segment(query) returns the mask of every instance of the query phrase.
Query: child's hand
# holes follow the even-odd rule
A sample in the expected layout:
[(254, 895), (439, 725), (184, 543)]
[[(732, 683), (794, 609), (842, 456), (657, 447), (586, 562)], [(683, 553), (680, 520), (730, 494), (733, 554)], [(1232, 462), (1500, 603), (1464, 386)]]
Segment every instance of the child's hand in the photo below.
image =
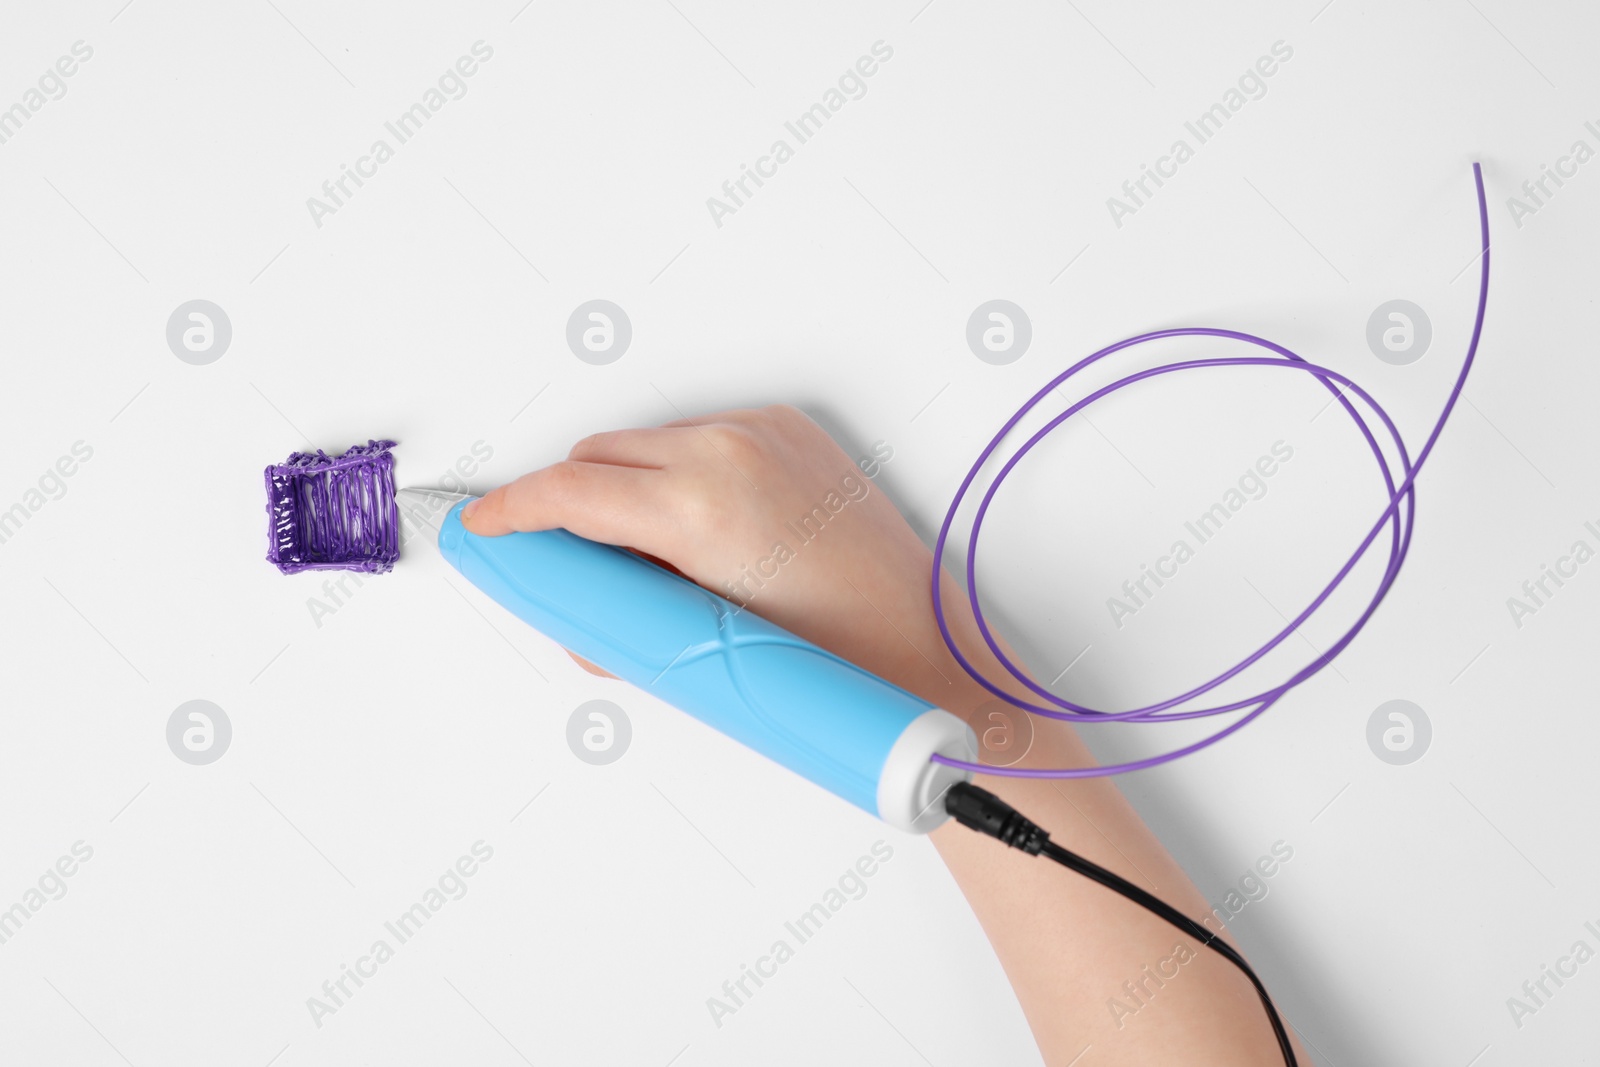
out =
[[(887, 498), (816, 424), (793, 407), (775, 406), (670, 423), (661, 428), (603, 433), (581, 440), (565, 460), (492, 491), (462, 516), (467, 528), (481, 536), (561, 527), (593, 540), (626, 546), (666, 564), (795, 633), (971, 721), (981, 739), (988, 735), (997, 702), (953, 661), (933, 620), (930, 592), (931, 555)], [(1138, 1016), (1137, 1030), (1105, 1012), (1106, 995), (1120, 996), (1118, 980), (1174, 952), (1171, 928), (1091, 881), (1066, 879), (1052, 865), (1006, 850), (951, 823), (931, 835), (987, 932), (1015, 987), (1049, 1064), (1077, 1063), (1090, 1043), (1120, 1063), (1273, 1064), (1279, 1058), (1251, 988), (1220, 958), (1206, 951), (1184, 966), (1187, 977), (1161, 993), (1160, 1010)], [(978, 777), (1047, 828), (1059, 843), (1155, 890), (1193, 917), (1207, 916), (1209, 905), (1107, 779), (1059, 782)], [(1073, 730), (1043, 720), (1031, 729), (1024, 765), (1085, 766), (1093, 759)], [(978, 634), (964, 596), (941, 571), (942, 595), (958, 646), (988, 678), (1004, 676)], [(1018, 712), (1010, 721), (1032, 725)]]
[[(577, 442), (566, 459), (490, 492), (462, 515), (469, 531), (487, 536), (560, 527), (589, 539), (628, 547), (675, 568), (691, 579), (830, 651), (941, 705), (964, 674), (947, 651), (932, 616), (929, 589), (932, 556), (885, 495), (817, 424), (793, 406), (780, 405), (670, 422), (661, 428), (603, 432)], [(880, 456), (867, 456), (862, 466), (875, 472)]]

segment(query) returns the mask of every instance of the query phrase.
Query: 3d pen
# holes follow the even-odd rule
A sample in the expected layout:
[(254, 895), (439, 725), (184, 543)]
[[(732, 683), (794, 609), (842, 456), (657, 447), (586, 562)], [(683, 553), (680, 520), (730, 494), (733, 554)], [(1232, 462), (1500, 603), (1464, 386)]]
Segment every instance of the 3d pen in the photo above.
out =
[(396, 494), (403, 518), (438, 527), (437, 545), (448, 563), (508, 611), (576, 654), (701, 721), (899, 829), (924, 834), (949, 818), (943, 797), (951, 785), (969, 780), (972, 772), (930, 761), (933, 755), (975, 761), (978, 741), (962, 719), (625, 549), (592, 541), (560, 529), (483, 537), (468, 532), (459, 520), (467, 495), (405, 488)]

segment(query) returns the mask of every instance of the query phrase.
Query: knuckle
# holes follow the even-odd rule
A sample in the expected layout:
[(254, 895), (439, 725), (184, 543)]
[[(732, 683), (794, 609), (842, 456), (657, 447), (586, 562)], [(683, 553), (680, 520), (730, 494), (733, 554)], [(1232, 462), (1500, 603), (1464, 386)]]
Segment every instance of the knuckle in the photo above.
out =
[(546, 469), (541, 490), (553, 496), (572, 496), (581, 485), (582, 469), (576, 462), (569, 460), (553, 464)]
[(719, 452), (736, 466), (743, 466), (757, 462), (763, 453), (763, 446), (759, 431), (743, 425), (722, 425), (714, 428), (714, 433), (708, 432), (710, 439)]
[(760, 409), (766, 426), (773, 437), (790, 442), (803, 441), (819, 432), (820, 428), (802, 409), (790, 403), (779, 403)]

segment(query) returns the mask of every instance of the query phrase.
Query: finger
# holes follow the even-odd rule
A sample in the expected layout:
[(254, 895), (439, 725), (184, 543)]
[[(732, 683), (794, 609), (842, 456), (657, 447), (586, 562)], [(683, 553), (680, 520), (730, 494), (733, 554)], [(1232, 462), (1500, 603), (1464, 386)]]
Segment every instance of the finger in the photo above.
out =
[(618, 465), (563, 461), (525, 475), (486, 494), (462, 512), (462, 522), (470, 532), (483, 536), (497, 536), (516, 531), (532, 531), (563, 528), (588, 539), (611, 544), (655, 544), (671, 503), (666, 472)]
[(681, 577), (686, 577), (678, 567), (668, 561), (643, 550), (630, 546), (625, 546), (631, 552), (668, 571)]
[(714, 411), (708, 414), (697, 414), (691, 418), (673, 419), (669, 422), (661, 422), (662, 429), (673, 427), (696, 427), (717, 425), (755, 427), (772, 422), (783, 422), (792, 419), (804, 419), (809, 422), (814, 422), (813, 418), (790, 403), (771, 403), (761, 408), (729, 408), (725, 411)]
[(661, 428), (687, 428), (696, 429), (718, 424), (748, 425), (760, 415), (760, 409), (739, 408), (690, 417), (683, 417), (661, 424)]
[(623, 429), (593, 434), (577, 442), (569, 453), (568, 459), (584, 462), (605, 463), (646, 468), (663, 468), (685, 456), (698, 438), (695, 429), (667, 427), (650, 429)]
[(570, 650), (565, 650), (571, 659), (587, 672), (595, 676), (615, 679), (617, 676), (601, 668)]

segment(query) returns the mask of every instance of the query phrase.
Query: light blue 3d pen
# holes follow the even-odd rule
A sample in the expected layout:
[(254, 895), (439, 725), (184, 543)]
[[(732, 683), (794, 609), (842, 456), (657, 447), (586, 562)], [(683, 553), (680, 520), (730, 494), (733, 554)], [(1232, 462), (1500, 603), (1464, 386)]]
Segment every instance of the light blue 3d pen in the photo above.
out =
[(438, 548), (452, 567), (514, 615), (581, 657), (685, 712), (901, 830), (924, 834), (947, 820), (943, 794), (954, 783), (970, 779), (970, 772), (930, 762), (933, 753), (969, 761), (976, 760), (976, 736), (963, 720), (634, 553), (559, 530), (482, 537), (468, 532), (458, 518), (467, 495), (405, 488), (397, 493), (403, 521), (438, 530)]

